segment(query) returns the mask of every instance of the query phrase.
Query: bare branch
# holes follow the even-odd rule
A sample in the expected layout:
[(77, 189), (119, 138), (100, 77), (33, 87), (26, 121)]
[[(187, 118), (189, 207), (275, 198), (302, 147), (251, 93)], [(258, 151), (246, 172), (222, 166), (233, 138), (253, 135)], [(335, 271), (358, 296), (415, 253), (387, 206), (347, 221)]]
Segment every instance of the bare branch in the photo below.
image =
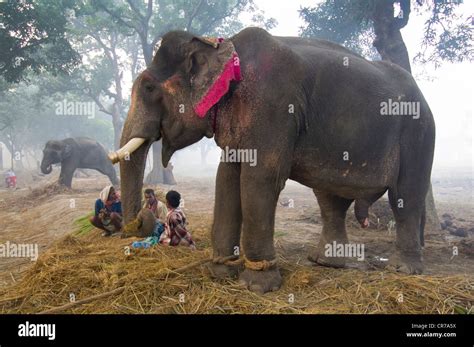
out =
[(140, 19), (144, 20), (145, 18), (140, 12), (140, 11), (136, 6), (132, 0), (127, 0), (127, 2), (132, 10), (135, 12)]
[(188, 31), (189, 32), (191, 30), (192, 22), (198, 13), (198, 12), (203, 4), (205, 0), (200, 0), (199, 4), (197, 6), (194, 10), (190, 17), (186, 26), (186, 31)]
[(153, 13), (153, 0), (148, 0), (147, 11), (147, 13), (145, 19), (145, 20), (147, 24), (150, 19)]
[(102, 9), (102, 10), (109, 14), (112, 18), (116, 19), (119, 23), (128, 27), (135, 30), (136, 32), (140, 32), (140, 28), (139, 28), (131, 23), (133, 22), (128, 22), (123, 20), (122, 17), (118, 16), (118, 15), (107, 8), (106, 6), (102, 5), (100, 6)]
[(115, 98), (114, 99), (118, 98), (118, 95), (115, 93), (111, 92), (108, 90), (103, 90), (104, 94), (105, 94), (111, 98)]
[(97, 96), (92, 94), (93, 93), (89, 93), (88, 96), (92, 98), (97, 105), (99, 106), (99, 110), (104, 113), (111, 115), (113, 115), (113, 113), (107, 110)]

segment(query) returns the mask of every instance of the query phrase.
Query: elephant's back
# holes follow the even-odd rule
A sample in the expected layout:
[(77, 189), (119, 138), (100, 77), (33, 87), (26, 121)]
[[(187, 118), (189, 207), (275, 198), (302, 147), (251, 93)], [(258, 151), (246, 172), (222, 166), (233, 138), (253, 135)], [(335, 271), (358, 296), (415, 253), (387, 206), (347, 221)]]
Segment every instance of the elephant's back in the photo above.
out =
[(330, 41), (319, 39), (308, 38), (294, 37), (280, 37), (276, 36), (275, 38), (281, 42), (289, 46), (293, 50), (297, 51), (306, 48), (310, 48), (322, 50), (331, 51), (337, 53), (351, 56), (366, 60), (362, 56), (336, 43)]
[(71, 140), (74, 140), (81, 148), (95, 151), (100, 150), (100, 151), (105, 153), (106, 155), (106, 150), (104, 146), (99, 142), (96, 140), (92, 138), (86, 137), (78, 137), (74, 138), (71, 138)]

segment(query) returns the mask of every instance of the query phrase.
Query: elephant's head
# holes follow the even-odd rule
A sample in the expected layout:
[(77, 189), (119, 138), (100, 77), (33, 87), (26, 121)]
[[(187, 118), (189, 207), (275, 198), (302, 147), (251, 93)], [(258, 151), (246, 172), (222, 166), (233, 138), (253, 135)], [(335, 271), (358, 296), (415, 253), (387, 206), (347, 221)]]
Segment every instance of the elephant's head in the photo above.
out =
[(155, 141), (162, 139), (162, 164), (166, 167), (173, 153), (178, 150), (197, 142), (205, 136), (213, 137), (213, 129), (208, 111), (228, 89), (230, 80), (226, 86), (216, 91), (216, 85), (223, 82), (219, 78), (229, 65), (233, 52), (232, 42), (216, 43), (194, 36), (188, 32), (176, 31), (166, 34), (150, 66), (138, 76), (133, 85), (130, 107), (121, 138), (121, 148), (109, 156), (113, 163), (121, 161), (121, 189), (125, 221), (128, 222), (134, 218), (140, 209), (141, 191), (147, 153), (151, 144)]
[(59, 163), (66, 159), (70, 157), (72, 153), (72, 148), (70, 144), (67, 144), (62, 141), (56, 141), (52, 140), (47, 142), (43, 151), (43, 158), (41, 164), (41, 170), (43, 174), (47, 174), (51, 173), (52, 169), (52, 164)]

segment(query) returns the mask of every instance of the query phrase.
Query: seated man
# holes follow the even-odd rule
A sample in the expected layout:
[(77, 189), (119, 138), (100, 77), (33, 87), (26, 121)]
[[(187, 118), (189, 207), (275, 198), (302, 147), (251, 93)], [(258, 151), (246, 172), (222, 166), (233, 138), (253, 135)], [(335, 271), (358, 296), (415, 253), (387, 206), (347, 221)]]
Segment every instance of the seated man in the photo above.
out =
[(164, 224), (166, 220), (167, 210), (166, 206), (162, 202), (157, 199), (153, 189), (146, 189), (144, 192), (144, 205), (137, 215), (135, 219), (124, 226), (122, 237), (124, 238), (133, 236), (138, 237), (149, 237), (156, 236), (158, 241), (161, 234), (164, 230)]
[(163, 203), (156, 198), (155, 193), (153, 189), (146, 189), (144, 192), (145, 203), (144, 204), (143, 209), (147, 209), (152, 212), (156, 220), (155, 228), (154, 228), (152, 236), (156, 236), (159, 239), (161, 235), (164, 230), (164, 224), (166, 221), (166, 217), (168, 212), (167, 208), (164, 203)]
[(176, 246), (183, 242), (183, 244), (188, 245), (190, 248), (195, 249), (195, 244), (189, 232), (186, 228), (186, 217), (180, 208), (179, 208), (181, 197), (178, 192), (171, 190), (166, 194), (166, 202), (168, 210), (164, 232), (161, 234), (160, 243), (167, 245)]
[(121, 231), (122, 225), (122, 208), (120, 199), (113, 186), (108, 185), (100, 192), (100, 198), (95, 201), (95, 213), (90, 219), (91, 224), (100, 229), (104, 230), (103, 236), (110, 236), (112, 233)]

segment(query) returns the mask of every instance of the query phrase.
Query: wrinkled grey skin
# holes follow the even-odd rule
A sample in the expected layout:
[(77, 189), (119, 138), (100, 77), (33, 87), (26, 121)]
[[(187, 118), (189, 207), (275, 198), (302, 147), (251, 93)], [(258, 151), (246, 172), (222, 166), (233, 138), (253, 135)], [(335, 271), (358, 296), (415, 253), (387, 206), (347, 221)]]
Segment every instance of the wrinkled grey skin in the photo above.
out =
[[(215, 132), (212, 126), (211, 110), (202, 120), (194, 114), (191, 102), (197, 88), (208, 88), (216, 64), (216, 49), (186, 32), (171, 32), (165, 35), (152, 63), (135, 81), (132, 93), (132, 104), (122, 133), (121, 146), (136, 136), (147, 140), (127, 161), (121, 161), (122, 194), (125, 222), (132, 221), (140, 209), (140, 198), (146, 155), (151, 143), (161, 138), (163, 142), (162, 158), (164, 167), (175, 151), (195, 143), (205, 136), (214, 138), (219, 147), (235, 149), (257, 149), (258, 164), (221, 162), (217, 174), (212, 239), (214, 258), (233, 255), (236, 247), (251, 261), (273, 260), (276, 256), (273, 239), (275, 212), (279, 195), (288, 178), (314, 189), (321, 211), (323, 227), (319, 243), (309, 259), (323, 266), (344, 267), (346, 258), (325, 256), (325, 246), (334, 242), (345, 244), (349, 243), (345, 227), (346, 212), (354, 200), (370, 201), (388, 191), (397, 227), (396, 246), (391, 261), (395, 269), (420, 274), (423, 268), (420, 236), (423, 227), (424, 201), (429, 186), (435, 139), (434, 119), (428, 105), (411, 75), (396, 65), (384, 61), (370, 62), (340, 46), (326, 41), (272, 36), (262, 29), (249, 28), (230, 38), (240, 58), (243, 80), (237, 84), (233, 83), (230, 92), (219, 101)], [(241, 282), (253, 291), (264, 292), (278, 289), (282, 283), (277, 265), (261, 272), (232, 265), (212, 264), (209, 269), (215, 277), (239, 276)], [(381, 115), (381, 103), (390, 100), (420, 103), (420, 117), (416, 119), (409, 115)], [(180, 112), (180, 105), (184, 105), (184, 112)]]
[(85, 137), (79, 137), (75, 138), (69, 138), (59, 141), (51, 140), (46, 143), (43, 152), (43, 158), (41, 164), (41, 170), (43, 174), (49, 174), (52, 170), (52, 164), (60, 163), (61, 169), (59, 180), (59, 184), (65, 185), (70, 188), (75, 170), (79, 168), (86, 169), (94, 169), (109, 177), (110, 180), (113, 185), (118, 185), (119, 183), (114, 167), (109, 160), (105, 149), (100, 143), (93, 139)]

